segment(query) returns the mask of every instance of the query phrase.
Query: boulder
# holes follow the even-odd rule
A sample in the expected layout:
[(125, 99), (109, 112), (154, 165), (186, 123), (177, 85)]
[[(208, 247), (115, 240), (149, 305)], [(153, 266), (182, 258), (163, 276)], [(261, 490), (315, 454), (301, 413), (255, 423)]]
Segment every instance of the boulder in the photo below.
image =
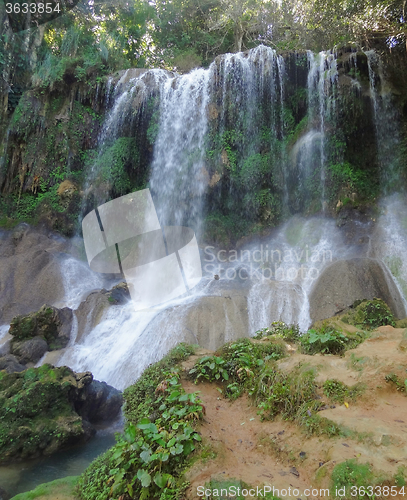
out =
[(121, 393), (106, 384), (94, 381), (91, 372), (76, 373), (67, 367), (56, 367), (46, 364), (38, 368), (31, 368), (19, 373), (0, 373), (0, 463), (52, 454), (61, 449), (85, 441), (96, 432), (91, 422), (102, 422), (116, 418), (122, 403)]
[(93, 424), (97, 424), (103, 422), (110, 422), (117, 418), (123, 403), (123, 397), (120, 391), (110, 386), (107, 383), (94, 380), (87, 386), (83, 394), (83, 404), (77, 405), (77, 412), (86, 420)]
[(65, 291), (58, 258), (58, 252), (67, 250), (69, 244), (62, 238), (57, 238), (31, 228), (26, 224), (21, 224), (12, 231), (0, 233), (0, 324), (8, 324), (15, 315), (27, 314), (31, 311), (37, 310), (45, 303), (54, 303), (64, 297)]
[(12, 348), (12, 352), (18, 359), (21, 364), (33, 363), (37, 363), (42, 357), (48, 349), (48, 345), (46, 341), (41, 337), (33, 337), (35, 338), (26, 341), (13, 343)]
[(130, 299), (130, 295), (127, 283), (121, 282), (110, 290), (103, 289), (98, 291), (91, 292), (81, 303), (76, 311), (76, 315), (78, 322), (78, 330), (76, 339), (78, 343), (96, 326), (100, 323), (104, 313), (112, 306), (126, 304)]
[(46, 341), (49, 350), (61, 349), (67, 345), (70, 339), (70, 334), (72, 326), (73, 313), (71, 309), (67, 308), (60, 309), (47, 305), (43, 305), (38, 311), (25, 315), (18, 316), (12, 319), (10, 326), (9, 333), (13, 338), (12, 345), (12, 350), (15, 351), (14, 343), (39, 337)]
[(8, 354), (0, 358), (0, 371), (4, 370), (8, 373), (19, 372), (25, 371), (27, 367), (19, 362), (19, 361), (15, 356), (11, 354)]
[[(178, 342), (185, 342), (197, 344), (206, 349), (215, 350), (226, 342), (238, 338), (249, 336), (247, 292), (245, 289), (221, 289), (219, 285), (217, 291), (218, 295), (206, 296), (193, 298), (190, 302), (172, 307), (165, 310), (153, 319), (146, 332), (154, 332), (166, 331), (169, 343), (167, 349), (168, 350)], [(164, 343), (168, 340), (162, 339)]]
[(390, 274), (377, 260), (365, 258), (346, 259), (335, 262), (324, 269), (312, 288), (309, 299), (310, 305), (310, 314), (312, 322), (328, 318), (345, 311), (357, 300), (366, 299), (371, 300), (376, 297), (382, 299), (390, 308), (395, 317), (405, 317), (406, 314), (401, 296)]

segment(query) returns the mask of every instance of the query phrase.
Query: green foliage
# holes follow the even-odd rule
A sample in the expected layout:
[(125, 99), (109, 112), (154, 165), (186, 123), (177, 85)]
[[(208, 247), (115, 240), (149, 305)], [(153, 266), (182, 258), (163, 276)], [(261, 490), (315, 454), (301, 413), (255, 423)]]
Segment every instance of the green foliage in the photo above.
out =
[(196, 362), (195, 366), (189, 371), (189, 375), (194, 379), (196, 383), (202, 378), (211, 381), (216, 381), (223, 382), (225, 387), (224, 391), (226, 396), (232, 399), (239, 397), (244, 390), (248, 390), (249, 394), (253, 392), (256, 378), (262, 369), (268, 361), (280, 359), (286, 355), (284, 344), (277, 341), (270, 341), (259, 343), (255, 343), (246, 337), (233, 342), (225, 344), (221, 349), (219, 356), (205, 356)]
[(100, 172), (101, 180), (110, 184), (115, 194), (121, 195), (129, 191), (131, 187), (131, 183), (129, 173), (131, 166), (138, 163), (139, 156), (136, 144), (134, 138), (121, 137), (114, 142), (114, 144), (106, 148), (100, 156), (95, 160), (94, 168)]
[(163, 359), (147, 368), (136, 382), (124, 391), (124, 398), (125, 402), (124, 411), (125, 416), (128, 422), (135, 424), (145, 416), (152, 414), (157, 409), (155, 390), (158, 385), (165, 377), (165, 373), (172, 369), (174, 365), (186, 359), (195, 352), (196, 346), (180, 343), (167, 354)]
[[(358, 487), (373, 486), (378, 483), (378, 481), (373, 472), (370, 464), (368, 463), (363, 464), (358, 463), (356, 459), (351, 459), (336, 465), (333, 469), (331, 479), (332, 483), (331, 492), (334, 492), (340, 488), (345, 487), (346, 498), (356, 498), (361, 499), (365, 497), (365, 495), (358, 495), (363, 489)], [(358, 486), (357, 495), (352, 497), (351, 496), (351, 486)]]
[[(151, 398), (150, 406), (144, 406), (144, 415), (137, 424), (129, 422), (123, 435), (119, 437), (116, 445), (103, 457), (90, 466), (80, 478), (78, 489), (79, 497), (84, 500), (100, 500), (125, 494), (142, 499), (151, 498), (171, 499), (176, 497), (177, 490), (182, 487), (180, 481), (182, 469), (187, 459), (201, 438), (192, 425), (194, 421), (202, 418), (204, 408), (196, 393), (185, 394), (180, 382), (179, 370), (173, 368), (168, 372), (162, 372), (163, 364), (157, 370), (164, 378), (156, 388)], [(186, 349), (182, 346), (171, 353), (171, 359), (182, 359)], [(158, 410), (152, 415), (147, 415), (151, 407)], [(97, 484), (94, 480), (94, 472), (99, 476)], [(104, 486), (100, 489), (100, 480)]]
[(305, 334), (301, 336), (299, 342), (302, 353), (313, 355), (317, 353), (342, 355), (346, 350), (355, 348), (355, 347), (366, 339), (366, 334), (362, 332), (359, 332), (353, 335), (345, 335), (336, 328), (328, 323), (324, 323), (321, 327), (311, 329)]
[(312, 416), (311, 411), (317, 409), (320, 405), (315, 399), (316, 395), (315, 372), (312, 370), (303, 370), (299, 369), (289, 374), (284, 373), (273, 367), (265, 367), (257, 378), (255, 388), (253, 392), (254, 401), (259, 408), (259, 414), (264, 418), (274, 418), (277, 414), (281, 414), (284, 419), (289, 420), (299, 419), (300, 421), (307, 418), (305, 415)]
[(212, 212), (205, 217), (205, 241), (213, 242), (228, 247), (232, 241), (248, 233), (250, 229), (250, 223), (246, 220), (233, 212), (227, 215), (225, 215), (220, 212)]
[(330, 326), (325, 326), (318, 329), (311, 329), (301, 337), (300, 342), (301, 350), (306, 354), (310, 354), (312, 355), (317, 353), (328, 354), (343, 354), (346, 348), (347, 342), (347, 337), (341, 332)]
[(394, 316), (387, 305), (382, 299), (375, 298), (372, 300), (367, 300), (357, 301), (352, 305), (352, 309), (342, 318), (346, 323), (371, 330), (383, 325), (388, 325), (395, 326)]
[(401, 487), (406, 486), (407, 482), (406, 480), (407, 472), (407, 468), (404, 466), (402, 465), (398, 467), (396, 475), (394, 477), (395, 482), (397, 486)]
[(257, 331), (253, 338), (259, 340), (265, 337), (272, 336), (282, 339), (289, 342), (297, 342), (301, 336), (298, 324), (287, 325), (281, 321), (272, 322), (271, 326)]
[(217, 380), (221, 381), (225, 381), (229, 380), (229, 375), (223, 366), (227, 362), (222, 358), (218, 356), (214, 355), (215, 356), (205, 356), (198, 361), (195, 365), (189, 372), (195, 379), (196, 384), (200, 378), (204, 378), (209, 381), (213, 381)]
[(352, 387), (350, 387), (343, 383), (337, 380), (333, 379), (329, 379), (323, 383), (323, 391), (325, 395), (333, 401), (343, 404), (345, 401), (349, 401), (354, 400), (363, 393), (365, 387), (360, 384), (357, 384)]

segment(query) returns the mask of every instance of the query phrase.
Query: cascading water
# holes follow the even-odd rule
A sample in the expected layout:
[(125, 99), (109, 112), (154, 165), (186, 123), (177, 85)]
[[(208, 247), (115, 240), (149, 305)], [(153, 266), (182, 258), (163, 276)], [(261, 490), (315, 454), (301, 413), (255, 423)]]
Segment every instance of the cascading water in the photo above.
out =
[(307, 139), (304, 143), (304, 154), (300, 155), (300, 167), (305, 173), (305, 185), (313, 182), (312, 178), (317, 170), (314, 163), (319, 155), (320, 186), (321, 200), (322, 209), (325, 213), (326, 205), (325, 191), (326, 165), (325, 136), (328, 124), (332, 126), (335, 119), (335, 100), (338, 81), (337, 61), (335, 55), (331, 52), (321, 52), (316, 56), (308, 50), (307, 54), (309, 67), (308, 78), (308, 110), (309, 114), (308, 118), (311, 130)]
[(378, 159), (381, 175), (382, 184), (384, 193), (388, 193), (398, 188), (398, 179), (397, 166), (399, 146), (399, 132), (397, 110), (392, 101), (389, 85), (386, 79), (382, 62), (378, 54), (373, 50), (365, 52), (368, 64), (370, 89), (372, 103), (373, 107), (378, 155)]
[(207, 70), (198, 69), (185, 76), (174, 78), (168, 78), (160, 87), (160, 115), (158, 136), (156, 140), (149, 184), (153, 197), (156, 201), (157, 212), (161, 225), (193, 225), (198, 232), (202, 209), (202, 197), (206, 188), (204, 168), (204, 143), (207, 126), (207, 108), (209, 100), (210, 79), (212, 75), (211, 69)]

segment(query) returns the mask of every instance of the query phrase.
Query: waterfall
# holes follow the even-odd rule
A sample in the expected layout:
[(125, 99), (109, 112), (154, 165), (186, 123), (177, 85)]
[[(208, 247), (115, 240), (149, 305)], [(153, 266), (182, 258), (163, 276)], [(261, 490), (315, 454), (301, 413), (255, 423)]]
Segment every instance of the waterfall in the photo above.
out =
[(161, 225), (186, 225), (195, 226), (199, 230), (202, 199), (206, 186), (206, 180), (204, 168), (205, 138), (207, 127), (207, 108), (209, 100), (209, 83), (211, 76), (211, 70), (197, 69), (182, 77), (170, 78), (160, 86), (160, 113), (159, 130), (154, 149), (154, 154), (149, 185), (156, 203), (157, 211)]
[(282, 102), (284, 98), (284, 59), (273, 50), (260, 45), (247, 53), (227, 54), (218, 61), (213, 62), (207, 70), (202, 69), (194, 70), (190, 74), (168, 79), (160, 88), (160, 113), (159, 130), (154, 149), (154, 156), (149, 184), (157, 207), (158, 214), (161, 224), (192, 225), (199, 235), (202, 225), (203, 199), (209, 180), (205, 164), (205, 149), (207, 145), (210, 112), (215, 108), (219, 97), (217, 88), (221, 88), (222, 110), (216, 128), (217, 133), (222, 137), (228, 124), (232, 123), (240, 139), (243, 155), (248, 156), (255, 151), (259, 141), (259, 132), (258, 120), (263, 100), (267, 96), (272, 116), (271, 120), (272, 135), (276, 137), (281, 129), (282, 117)]
[[(336, 57), (332, 52), (307, 53), (308, 72), (306, 78), (308, 100), (305, 120), (307, 124), (293, 140), (290, 163), (287, 158), (285, 135), (286, 126), (287, 72), (283, 58), (270, 48), (260, 46), (246, 53), (230, 54), (217, 58), (207, 69), (197, 69), (186, 75), (175, 75), (162, 70), (150, 70), (133, 78), (129, 69), (116, 83), (110, 78), (106, 88), (109, 109), (99, 139), (99, 159), (114, 142), (125, 135), (134, 137), (138, 132), (137, 114), (141, 112), (150, 96), (154, 96), (156, 130), (149, 181), (149, 186), (161, 225), (186, 225), (196, 230), (199, 244), (209, 207), (205, 205), (208, 184), (213, 187), (224, 175), (227, 179), (216, 196), (234, 195), (236, 204), (247, 207), (254, 176), (246, 160), (260, 154), (261, 137), (267, 136), (267, 169), (273, 162), (273, 181), (292, 212), (300, 212), (318, 194), (323, 213), (326, 205), (326, 172), (328, 160), (328, 136), (335, 125), (338, 76)], [(298, 324), (303, 332), (311, 325), (309, 297), (316, 281), (326, 267), (336, 260), (365, 256), (365, 246), (349, 244), (343, 232), (325, 212), (322, 216), (304, 218), (297, 215), (253, 242), (239, 245), (242, 255), (235, 259), (223, 260), (222, 255), (203, 263), (204, 278), (194, 295), (175, 300), (161, 309), (135, 312), (131, 303), (106, 307), (101, 313), (97, 325), (68, 347), (58, 363), (67, 364), (77, 371), (91, 370), (96, 377), (122, 389), (134, 382), (146, 366), (160, 358), (179, 341), (195, 341), (199, 331), (193, 332), (185, 321), (192, 307), (202, 313), (208, 303), (202, 300), (212, 297), (231, 300), (231, 308), (220, 302), (219, 309), (224, 311), (224, 339), (233, 338), (233, 311), (239, 303), (247, 322), (249, 335), (275, 321)], [(65, 263), (66, 302), (76, 308), (85, 288), (94, 289), (98, 284), (94, 274), (84, 274), (81, 264), (68, 259)], [(382, 230), (388, 241), (394, 242), (396, 260), (376, 250), (377, 258), (385, 262), (393, 274), (399, 272), (399, 287), (407, 275), (401, 260), (402, 241), (395, 239), (383, 217)], [(97, 158), (89, 171), (86, 190), (93, 191), (98, 204), (106, 202), (108, 187), (101, 182), (101, 163)], [(384, 110), (376, 81), (372, 91), (376, 119)], [(219, 172), (209, 165), (209, 148), (218, 162)], [(239, 154), (247, 171), (238, 173), (236, 158)], [(236, 303), (230, 290), (237, 291), (244, 300)], [(85, 286), (79, 285), (79, 276), (85, 276)], [(216, 317), (210, 308), (209, 322)], [(232, 132), (234, 152), (230, 148)], [(220, 281), (214, 279), (214, 275), (220, 275)]]
[[(301, 167), (304, 163), (307, 178), (309, 179), (310, 171), (309, 163), (314, 161), (314, 157), (316, 150), (319, 157), (321, 204), (322, 209), (325, 213), (326, 206), (325, 191), (326, 165), (325, 139), (328, 126), (333, 126), (335, 119), (335, 104), (336, 90), (338, 83), (338, 78), (337, 63), (335, 55), (331, 52), (320, 52), (316, 57), (312, 52), (307, 51), (309, 68), (307, 85), (308, 87), (308, 101), (309, 123), (312, 128), (311, 136), (312, 140), (305, 143), (308, 149), (305, 156), (304, 161), (300, 163)], [(314, 140), (318, 137), (318, 141)]]
[(397, 165), (399, 146), (399, 138), (398, 115), (391, 96), (389, 86), (384, 71), (382, 62), (378, 54), (373, 50), (365, 52), (367, 58), (369, 75), (370, 92), (372, 103), (375, 126), (378, 162), (380, 169), (382, 183), (386, 194), (398, 188), (398, 178)]

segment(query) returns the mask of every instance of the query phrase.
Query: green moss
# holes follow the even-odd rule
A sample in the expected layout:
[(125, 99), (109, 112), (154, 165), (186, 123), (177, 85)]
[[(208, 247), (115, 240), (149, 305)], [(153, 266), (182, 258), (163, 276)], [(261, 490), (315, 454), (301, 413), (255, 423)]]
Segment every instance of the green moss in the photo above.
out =
[(73, 396), (77, 389), (76, 380), (72, 371), (66, 367), (54, 368), (49, 365), (44, 365), (39, 368), (32, 368), (20, 373), (2, 374), (0, 382), (0, 461), (5, 462), (16, 459), (33, 457), (45, 453), (49, 453), (81, 439), (84, 433), (82, 426), (82, 419), (73, 409)]
[(55, 342), (58, 335), (58, 329), (60, 325), (60, 321), (56, 312), (51, 308), (46, 306), (42, 306), (39, 311), (25, 315), (17, 316), (11, 321), (9, 333), (13, 336), (13, 342), (30, 339), (36, 336), (40, 336), (46, 340), (49, 345)]
[(39, 485), (34, 490), (16, 495), (10, 500), (34, 500), (40, 497), (43, 498), (49, 498), (50, 500), (54, 500), (59, 495), (68, 495), (73, 497), (75, 488), (78, 480), (78, 476), (67, 476), (67, 477)]

